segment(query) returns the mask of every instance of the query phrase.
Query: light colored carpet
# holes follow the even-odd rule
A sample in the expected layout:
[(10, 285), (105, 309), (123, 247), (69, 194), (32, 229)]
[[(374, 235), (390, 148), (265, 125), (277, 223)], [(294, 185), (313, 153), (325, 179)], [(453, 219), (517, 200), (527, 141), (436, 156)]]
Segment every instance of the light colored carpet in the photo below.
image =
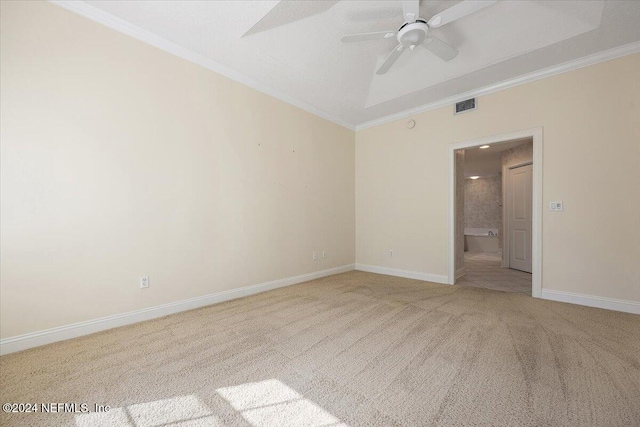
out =
[(1, 402), (84, 402), (111, 405), (108, 413), (70, 414), (1, 414), (2, 425), (102, 425), (157, 426), (171, 425), (300, 426), (640, 426), (640, 316), (533, 299), (523, 294), (468, 287), (442, 285), (361, 272), (351, 272), (2, 357), (0, 361)]

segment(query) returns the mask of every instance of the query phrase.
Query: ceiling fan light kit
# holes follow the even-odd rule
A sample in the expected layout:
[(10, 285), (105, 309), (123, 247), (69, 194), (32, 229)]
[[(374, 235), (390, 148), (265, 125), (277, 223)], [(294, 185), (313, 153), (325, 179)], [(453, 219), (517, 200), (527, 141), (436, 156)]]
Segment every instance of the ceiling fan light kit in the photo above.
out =
[(484, 1), (480, 0), (466, 0), (432, 17), (427, 22), (419, 17), (419, 0), (407, 0), (402, 2), (404, 22), (397, 31), (388, 31), (348, 35), (341, 38), (342, 42), (346, 43), (370, 40), (388, 39), (395, 35), (399, 44), (387, 57), (377, 70), (376, 74), (381, 75), (387, 73), (393, 65), (407, 48), (412, 51), (418, 46), (423, 47), (444, 61), (449, 61), (457, 57), (458, 51), (430, 33), (431, 28), (438, 28), (463, 17), (480, 10), (496, 2), (495, 0)]
[(429, 27), (425, 21), (418, 20), (412, 23), (407, 23), (402, 26), (399, 30), (397, 34), (397, 38), (400, 44), (406, 47), (406, 46), (413, 47), (420, 45), (424, 42), (429, 32)]

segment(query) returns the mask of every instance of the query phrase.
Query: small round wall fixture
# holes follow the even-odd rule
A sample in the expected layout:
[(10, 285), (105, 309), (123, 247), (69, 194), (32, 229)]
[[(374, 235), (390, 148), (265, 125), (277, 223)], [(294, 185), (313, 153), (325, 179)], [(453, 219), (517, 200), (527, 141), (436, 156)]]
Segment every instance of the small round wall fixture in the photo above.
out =
[(408, 129), (412, 129), (414, 128), (416, 124), (415, 120), (412, 119), (407, 122), (407, 127)]

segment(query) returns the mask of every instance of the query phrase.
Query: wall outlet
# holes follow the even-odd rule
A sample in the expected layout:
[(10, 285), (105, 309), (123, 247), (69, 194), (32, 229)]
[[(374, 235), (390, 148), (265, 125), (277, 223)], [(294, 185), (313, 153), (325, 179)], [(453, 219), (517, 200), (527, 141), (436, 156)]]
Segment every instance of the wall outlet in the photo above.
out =
[(553, 211), (562, 211), (563, 209), (563, 202), (561, 201), (557, 201), (555, 202), (551, 202), (550, 205), (550, 210)]
[(327, 253), (328, 252), (324, 251), (322, 253), (322, 258), (325, 259), (327, 258)]
[(315, 261), (318, 259), (318, 254), (317, 252), (313, 252), (312, 256), (312, 260)]
[(392, 257), (393, 257), (394, 254), (392, 248), (389, 252), (389, 256)]
[(140, 288), (148, 288), (149, 286), (149, 276), (143, 276), (139, 278)]

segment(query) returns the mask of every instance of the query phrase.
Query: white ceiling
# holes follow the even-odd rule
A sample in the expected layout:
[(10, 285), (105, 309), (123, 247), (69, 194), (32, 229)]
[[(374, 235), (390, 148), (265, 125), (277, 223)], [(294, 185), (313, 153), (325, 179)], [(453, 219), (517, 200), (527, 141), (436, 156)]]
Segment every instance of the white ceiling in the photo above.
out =
[[(502, 1), (434, 31), (435, 35), (460, 51), (459, 55), (450, 62), (444, 62), (424, 49), (406, 52), (386, 75), (375, 75), (375, 70), (397, 42), (393, 39), (347, 44), (339, 42), (344, 34), (398, 29), (402, 19), (402, 5), (396, 1), (128, 1), (67, 2), (66, 7), (98, 10), (104, 23), (106, 15), (121, 18), (133, 27), (151, 33), (222, 65), (256, 82), (258, 87), (287, 100), (292, 100), (340, 123), (355, 126), (491, 85), (606, 50), (640, 41), (640, 1), (524, 1)], [(459, 2), (422, 0), (420, 15), (426, 19)]]

